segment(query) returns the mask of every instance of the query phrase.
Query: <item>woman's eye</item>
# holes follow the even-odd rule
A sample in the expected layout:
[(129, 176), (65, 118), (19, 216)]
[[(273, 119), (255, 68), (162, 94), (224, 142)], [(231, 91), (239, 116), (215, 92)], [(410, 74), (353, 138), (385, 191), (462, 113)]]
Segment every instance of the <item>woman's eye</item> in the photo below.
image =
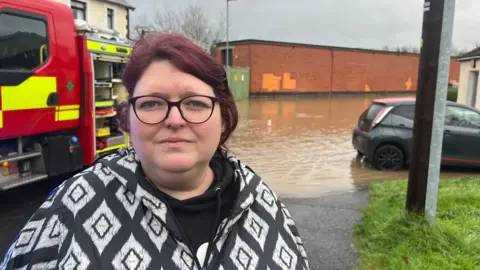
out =
[(206, 104), (203, 103), (199, 101), (192, 101), (191, 104), (191, 106), (198, 107), (206, 107)]
[(145, 109), (149, 109), (161, 106), (161, 104), (157, 101), (145, 101), (147, 102), (143, 102), (140, 104), (140, 108)]
[(194, 100), (190, 100), (184, 103), (188, 108), (192, 108), (197, 109), (207, 108), (209, 107), (207, 103), (200, 101)]

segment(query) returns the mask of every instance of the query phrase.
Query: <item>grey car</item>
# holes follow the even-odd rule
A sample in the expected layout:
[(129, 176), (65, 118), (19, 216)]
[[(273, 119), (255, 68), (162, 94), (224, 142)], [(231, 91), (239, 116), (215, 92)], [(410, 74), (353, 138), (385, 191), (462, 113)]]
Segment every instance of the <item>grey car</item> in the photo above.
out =
[[(415, 106), (415, 98), (385, 98), (374, 100), (368, 109), (361, 114), (356, 127), (353, 132), (352, 141), (353, 147), (379, 170), (392, 171), (401, 169), (408, 165), (412, 152), (412, 135)], [(448, 101), (445, 113), (444, 132), (442, 151), (442, 165), (465, 166), (480, 166), (480, 111), (472, 107)]]

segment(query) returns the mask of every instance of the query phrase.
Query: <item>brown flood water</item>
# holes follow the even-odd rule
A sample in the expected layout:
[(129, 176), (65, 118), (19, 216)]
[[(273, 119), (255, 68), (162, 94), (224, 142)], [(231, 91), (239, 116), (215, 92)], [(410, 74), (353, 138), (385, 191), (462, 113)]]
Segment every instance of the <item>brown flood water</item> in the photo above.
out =
[[(377, 181), (405, 179), (409, 176), (407, 170), (396, 172), (382, 172), (372, 169), (368, 163), (358, 160), (356, 151), (352, 148), (351, 137), (352, 133), (360, 114), (371, 104), (372, 96), (347, 95), (328, 97), (292, 97), (254, 98), (237, 103), (240, 115), (240, 121), (236, 132), (229, 144), (230, 149), (235, 152), (240, 159), (245, 162), (262, 177), (267, 184), (280, 196), (309, 197), (316, 196), (330, 192), (343, 192), (365, 187), (368, 183)], [(479, 174), (480, 170), (451, 170), (442, 172), (442, 177), (458, 177)], [(266, 125), (270, 118), (271, 126)]]

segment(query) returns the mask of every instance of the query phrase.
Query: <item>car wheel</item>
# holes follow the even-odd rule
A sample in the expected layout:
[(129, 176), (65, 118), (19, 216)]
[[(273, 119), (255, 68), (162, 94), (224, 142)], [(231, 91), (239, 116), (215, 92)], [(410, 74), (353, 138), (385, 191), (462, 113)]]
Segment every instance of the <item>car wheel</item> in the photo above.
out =
[(378, 170), (387, 171), (396, 171), (404, 167), (405, 164), (403, 151), (399, 148), (393, 145), (384, 145), (379, 148), (375, 151), (374, 160), (374, 164)]

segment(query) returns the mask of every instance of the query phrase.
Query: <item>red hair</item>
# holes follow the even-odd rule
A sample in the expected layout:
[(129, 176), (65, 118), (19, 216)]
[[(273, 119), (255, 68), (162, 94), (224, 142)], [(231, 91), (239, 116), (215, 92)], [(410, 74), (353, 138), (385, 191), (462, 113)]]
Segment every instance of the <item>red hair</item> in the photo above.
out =
[[(145, 70), (153, 61), (162, 60), (167, 60), (177, 68), (182, 71), (192, 75), (201, 80), (213, 88), (214, 94), (219, 100), (223, 125), (219, 146), (223, 146), (234, 131), (238, 123), (238, 113), (234, 98), (229, 87), (225, 70), (223, 66), (217, 60), (187, 38), (183, 35), (177, 34), (151, 33), (142, 37), (135, 42), (132, 52), (126, 65), (122, 73), (122, 82), (128, 92), (129, 96), (133, 96), (134, 90), (137, 83)], [(130, 130), (128, 123), (129, 110), (130, 106), (127, 102), (122, 102), (117, 108), (118, 117), (120, 126), (124, 131), (129, 132)]]

